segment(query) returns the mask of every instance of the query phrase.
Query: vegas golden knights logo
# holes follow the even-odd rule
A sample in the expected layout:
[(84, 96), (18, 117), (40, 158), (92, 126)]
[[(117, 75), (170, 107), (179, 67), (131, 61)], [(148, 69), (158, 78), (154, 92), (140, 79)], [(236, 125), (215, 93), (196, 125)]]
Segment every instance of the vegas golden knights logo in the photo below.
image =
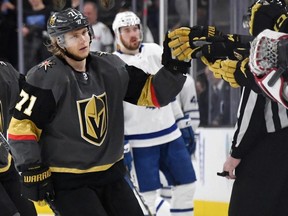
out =
[(77, 101), (78, 113), (81, 129), (81, 137), (90, 143), (99, 146), (102, 144), (105, 138), (107, 133), (108, 121), (107, 102), (106, 98), (106, 94), (105, 93), (103, 94), (98, 96), (94, 95), (90, 98), (79, 101)]

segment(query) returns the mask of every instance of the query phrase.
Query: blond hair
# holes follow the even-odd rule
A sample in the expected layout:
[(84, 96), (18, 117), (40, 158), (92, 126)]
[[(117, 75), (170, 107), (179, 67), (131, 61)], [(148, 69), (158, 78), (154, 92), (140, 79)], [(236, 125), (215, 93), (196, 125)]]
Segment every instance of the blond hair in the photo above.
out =
[(65, 51), (58, 45), (56, 37), (50, 37), (50, 42), (46, 43), (45, 45), (48, 51), (52, 53), (54, 55), (61, 58), (64, 58), (65, 54)]

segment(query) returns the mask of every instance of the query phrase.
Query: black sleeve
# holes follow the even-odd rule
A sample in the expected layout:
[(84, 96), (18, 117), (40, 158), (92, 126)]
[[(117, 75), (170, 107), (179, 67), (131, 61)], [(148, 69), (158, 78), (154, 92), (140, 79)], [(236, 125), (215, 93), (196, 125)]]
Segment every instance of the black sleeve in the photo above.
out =
[(163, 67), (154, 75), (150, 75), (145, 73), (140, 69), (133, 66), (126, 65), (126, 69), (129, 75), (129, 81), (127, 91), (124, 100), (131, 103), (138, 105), (147, 106), (153, 106), (155, 107), (164, 106), (171, 102), (181, 90), (186, 80), (186, 76), (181, 73), (172, 73)]
[(232, 143), (231, 156), (235, 158), (243, 158), (254, 146), (258, 144), (257, 139), (264, 135), (266, 131), (265, 117), (264, 113), (266, 100), (264, 96), (257, 94), (248, 88), (243, 88), (243, 90), (240, 104), (238, 117)]

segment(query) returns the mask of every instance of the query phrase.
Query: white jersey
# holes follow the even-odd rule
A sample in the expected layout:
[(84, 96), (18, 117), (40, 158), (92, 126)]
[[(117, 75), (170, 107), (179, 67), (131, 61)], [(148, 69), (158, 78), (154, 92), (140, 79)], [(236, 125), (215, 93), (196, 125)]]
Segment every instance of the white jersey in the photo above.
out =
[(90, 51), (100, 51), (111, 52), (113, 47), (114, 39), (112, 34), (109, 28), (105, 24), (101, 22), (97, 22), (96, 24), (92, 25), (92, 26), (94, 33), (94, 37), (92, 40), (90, 48)]
[[(182, 135), (176, 124), (174, 115), (173, 110), (170, 103), (166, 106), (160, 108), (142, 107), (123, 102), (124, 109), (124, 113), (125, 127), (124, 134), (125, 132), (125, 137), (129, 142), (131, 147), (146, 147), (158, 145), (169, 142), (176, 139)], [(162, 67), (161, 62), (162, 48), (158, 45), (154, 43), (143, 43), (141, 46), (141, 52), (135, 55), (129, 55), (118, 52), (114, 52), (114, 54), (118, 55), (121, 59), (129, 65), (133, 65), (137, 67), (150, 74), (154, 74)]]
[(191, 119), (192, 126), (194, 131), (198, 128), (200, 121), (200, 115), (199, 108), (196, 91), (195, 82), (192, 76), (188, 74), (187, 73), (187, 78), (183, 87), (181, 91), (177, 96), (176, 98), (181, 107), (181, 108), (185, 115), (187, 115), (188, 114)]

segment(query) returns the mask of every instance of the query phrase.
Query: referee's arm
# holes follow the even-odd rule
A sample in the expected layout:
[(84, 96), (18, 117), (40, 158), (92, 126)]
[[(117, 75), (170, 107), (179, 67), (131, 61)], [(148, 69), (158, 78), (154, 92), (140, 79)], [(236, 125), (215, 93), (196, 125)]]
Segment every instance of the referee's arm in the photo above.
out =
[(251, 148), (258, 144), (257, 140), (266, 133), (265, 121), (265, 117), (264, 113), (266, 100), (264, 96), (260, 94), (256, 94), (255, 92), (250, 89), (244, 87), (242, 93), (238, 111), (238, 116), (231, 148), (231, 156), (239, 159), (243, 158)]

